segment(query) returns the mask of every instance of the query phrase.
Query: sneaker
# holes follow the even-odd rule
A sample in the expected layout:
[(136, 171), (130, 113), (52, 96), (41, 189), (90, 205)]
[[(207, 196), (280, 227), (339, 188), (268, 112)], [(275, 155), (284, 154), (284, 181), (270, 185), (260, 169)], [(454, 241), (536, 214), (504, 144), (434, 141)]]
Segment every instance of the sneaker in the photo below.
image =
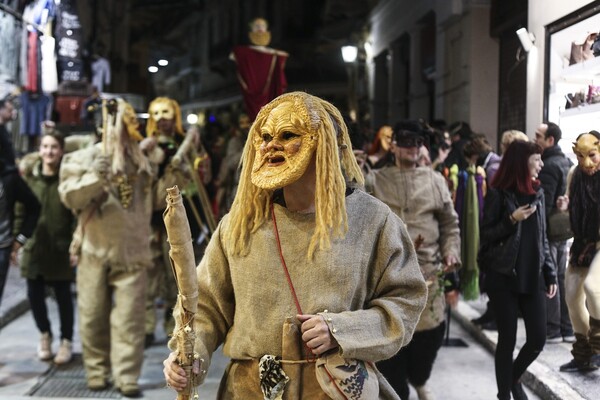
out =
[(418, 397), (419, 400), (435, 400), (435, 397), (433, 393), (429, 387), (425, 384), (425, 385), (417, 387), (415, 387)]
[(574, 335), (565, 335), (567, 336), (563, 336), (563, 342), (568, 343), (575, 343), (576, 339)]
[(546, 342), (548, 344), (555, 344), (562, 343), (563, 341), (563, 337), (560, 335), (553, 335), (547, 337)]
[(54, 363), (58, 365), (66, 364), (71, 361), (72, 357), (72, 342), (67, 339), (62, 339), (58, 350), (54, 358)]
[(140, 398), (142, 393), (137, 383), (125, 383), (120, 386), (119, 385), (118, 391), (123, 395), (121, 396), (132, 398)]
[(598, 369), (598, 366), (590, 361), (583, 362), (579, 362), (573, 359), (567, 363), (560, 366), (559, 370), (562, 372), (581, 372), (592, 371)]
[(52, 337), (49, 332), (46, 332), (41, 335), (37, 353), (39, 360), (46, 361), (52, 358), (52, 354), (51, 347)]

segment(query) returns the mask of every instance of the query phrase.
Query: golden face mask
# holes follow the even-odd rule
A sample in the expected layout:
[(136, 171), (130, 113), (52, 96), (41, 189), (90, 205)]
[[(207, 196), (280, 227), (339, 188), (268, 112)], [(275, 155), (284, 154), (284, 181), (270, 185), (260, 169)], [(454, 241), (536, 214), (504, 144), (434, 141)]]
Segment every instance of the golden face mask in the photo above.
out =
[(175, 118), (175, 111), (169, 101), (158, 100), (152, 103), (150, 107), (149, 113), (151, 118), (156, 122), (163, 119), (171, 120)]
[(180, 108), (178, 102), (168, 97), (157, 97), (150, 103), (148, 111), (149, 115), (149, 118), (146, 125), (146, 133), (148, 137), (160, 134), (165, 134), (170, 135), (174, 132), (180, 135), (184, 133), (182, 125)]
[(600, 165), (600, 147), (598, 138), (591, 134), (582, 134), (573, 145), (573, 151), (577, 157), (579, 167), (588, 175), (592, 175), (597, 172)]
[(262, 46), (268, 46), (271, 40), (271, 34), (268, 30), (268, 25), (267, 21), (261, 18), (257, 18), (251, 22), (250, 26), (249, 39), (253, 45)]
[(386, 152), (390, 150), (391, 142), (392, 144), (392, 139), (393, 131), (391, 127), (386, 125), (381, 128), (380, 129), (380, 140), (381, 148)]
[(253, 145), (256, 153), (251, 173), (251, 182), (261, 189), (272, 190), (284, 187), (298, 180), (305, 172), (314, 154), (317, 144), (317, 138), (315, 134), (309, 131), (310, 124), (307, 111), (303, 105), (289, 99), (274, 107), (263, 122), (259, 121), (260, 126), (253, 126), (251, 130)]

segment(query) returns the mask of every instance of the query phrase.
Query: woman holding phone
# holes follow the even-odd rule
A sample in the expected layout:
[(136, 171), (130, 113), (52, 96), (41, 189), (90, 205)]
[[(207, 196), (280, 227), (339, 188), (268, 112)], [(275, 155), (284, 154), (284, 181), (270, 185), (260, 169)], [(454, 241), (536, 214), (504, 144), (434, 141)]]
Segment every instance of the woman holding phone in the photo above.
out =
[[(537, 178), (543, 164), (541, 157), (542, 149), (534, 142), (515, 141), (509, 145), (493, 180), (485, 202), (483, 221), (480, 228), (481, 245), (480, 252), (480, 266), (486, 273), (485, 282), (492, 309), (497, 317), (498, 339), (495, 356), (495, 366), (499, 400), (507, 400), (513, 398), (517, 400), (528, 399), (519, 380), (527, 368), (543, 350), (546, 338), (546, 296), (552, 298), (556, 293), (556, 277), (554, 264), (550, 256), (546, 234), (546, 221), (543, 191)], [(516, 342), (517, 323), (519, 312), (523, 316), (527, 340), (514, 361), (513, 354)]]

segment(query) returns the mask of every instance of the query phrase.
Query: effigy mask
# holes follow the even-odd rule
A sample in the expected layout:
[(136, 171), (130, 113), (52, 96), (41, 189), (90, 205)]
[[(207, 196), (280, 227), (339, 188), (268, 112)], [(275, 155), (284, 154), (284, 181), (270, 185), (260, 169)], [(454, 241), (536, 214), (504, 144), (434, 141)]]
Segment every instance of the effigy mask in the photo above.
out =
[(592, 175), (596, 173), (600, 165), (600, 152), (599, 139), (595, 136), (591, 134), (581, 134), (578, 138), (573, 147), (573, 153), (577, 156), (578, 164), (582, 171), (588, 175)]
[(153, 120), (157, 122), (163, 119), (171, 120), (175, 118), (175, 110), (170, 101), (166, 100), (156, 100), (151, 103), (149, 111), (150, 116)]
[(265, 118), (256, 121), (251, 130), (254, 149), (256, 153), (251, 173), (251, 180), (254, 185), (263, 189), (272, 190), (284, 187), (298, 180), (305, 172), (312, 158), (317, 146), (317, 127), (320, 123), (310, 119), (308, 110), (305, 103), (300, 97), (289, 96), (285, 100), (273, 107)]

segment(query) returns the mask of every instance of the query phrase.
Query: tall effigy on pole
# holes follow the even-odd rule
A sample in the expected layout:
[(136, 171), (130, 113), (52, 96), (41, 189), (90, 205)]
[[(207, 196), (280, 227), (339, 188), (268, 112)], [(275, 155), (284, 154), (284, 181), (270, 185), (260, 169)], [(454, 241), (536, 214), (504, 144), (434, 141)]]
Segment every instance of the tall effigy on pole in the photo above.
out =
[(176, 345), (177, 359), (179, 364), (190, 378), (184, 391), (178, 393), (177, 400), (188, 400), (196, 397), (196, 376), (193, 372), (194, 361), (198, 360), (198, 355), (194, 353), (194, 346), (195, 336), (193, 324), (195, 314), (197, 310), (198, 294), (198, 287), (196, 275), (196, 269), (191, 232), (181, 194), (177, 186), (167, 189), (167, 206), (164, 212), (163, 217), (170, 246), (169, 255), (178, 290), (178, 298), (172, 314), (176, 323), (176, 328), (173, 333), (173, 339)]
[(235, 46), (230, 56), (237, 64), (237, 76), (240, 84), (247, 113), (251, 120), (255, 119), (261, 107), (286, 91), (287, 85), (284, 69), (289, 54), (283, 51), (267, 47), (270, 42), (271, 37), (266, 19), (256, 18), (250, 24), (249, 37), (252, 45), (246, 46)]

